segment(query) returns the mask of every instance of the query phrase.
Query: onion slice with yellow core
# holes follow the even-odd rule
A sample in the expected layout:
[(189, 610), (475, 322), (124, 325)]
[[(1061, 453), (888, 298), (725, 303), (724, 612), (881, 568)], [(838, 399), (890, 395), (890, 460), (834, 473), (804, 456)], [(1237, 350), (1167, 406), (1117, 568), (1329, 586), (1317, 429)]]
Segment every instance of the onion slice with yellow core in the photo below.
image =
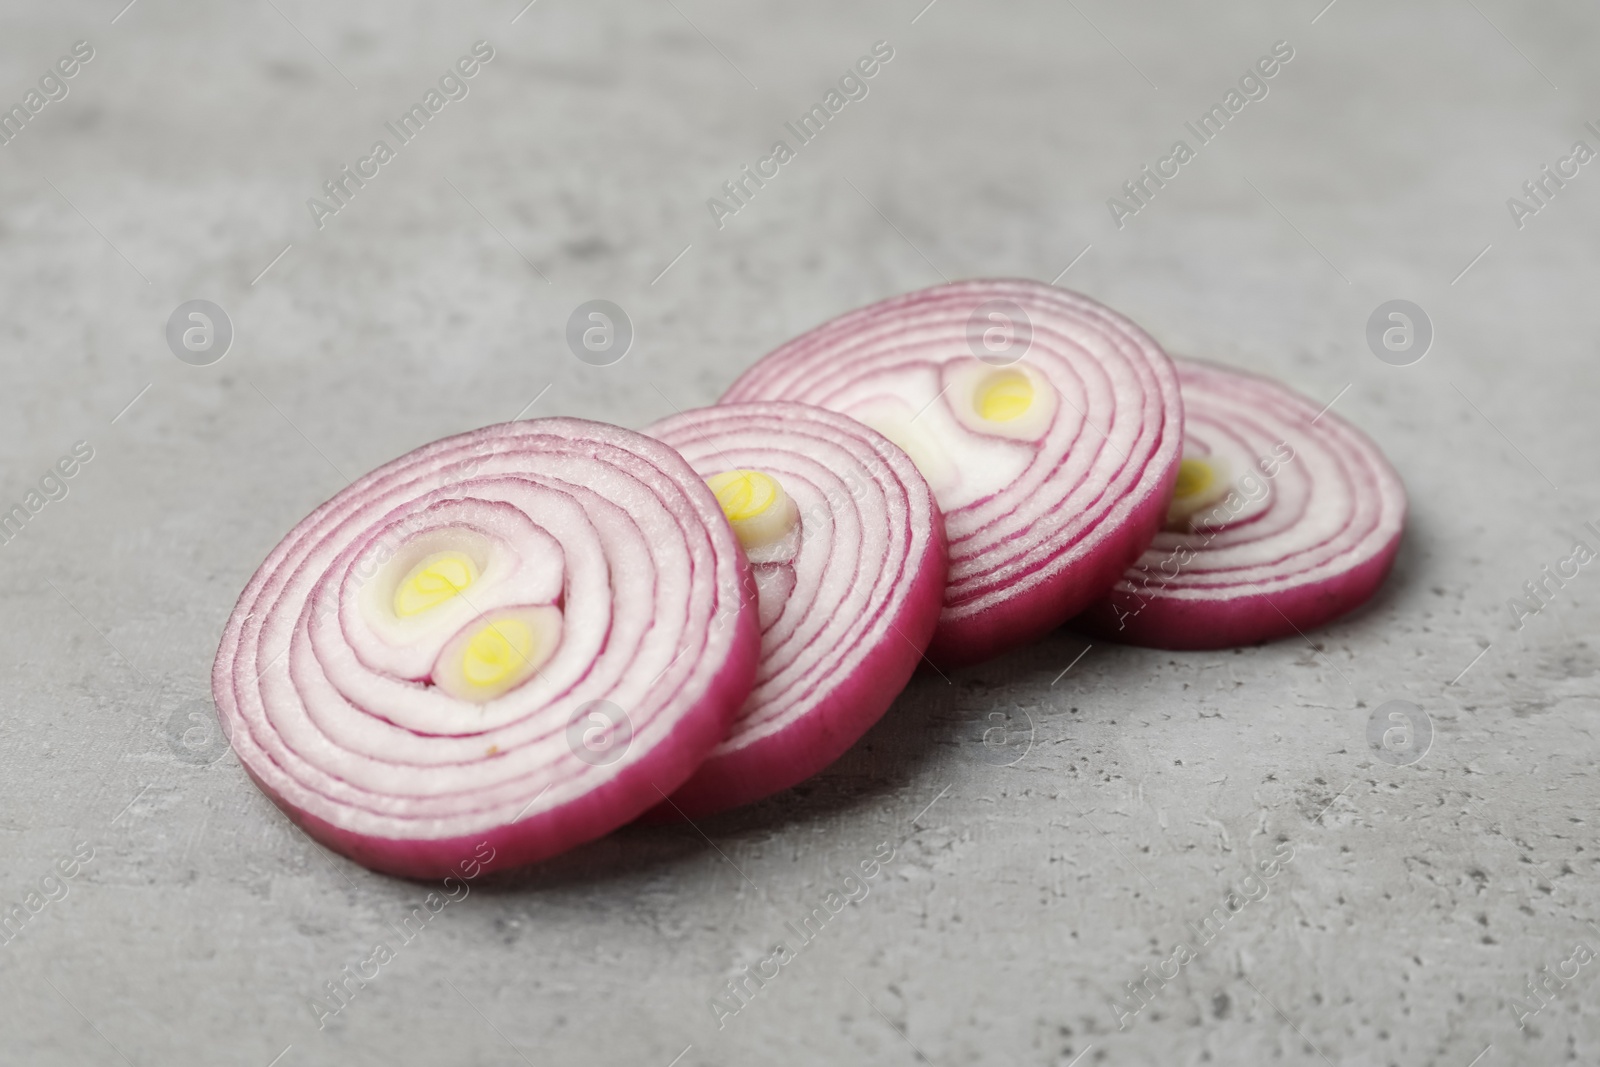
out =
[(755, 682), (728, 735), (657, 816), (710, 814), (780, 792), (833, 762), (880, 718), (913, 673), (938, 621), (946, 563), (942, 517), (927, 483), (905, 453), (882, 436), (848, 417), (804, 404), (776, 402), (722, 405), (681, 413), (644, 429), (678, 451), (715, 489), (736, 529), (767, 517), (760, 540), (747, 541), (760, 600), (761, 654)]
[(747, 561), (710, 487), (677, 453), (649, 436), (579, 419), (544, 419), (494, 426), (435, 442), (380, 467), (336, 495), (290, 531), (251, 578), (225, 628), (213, 671), (213, 692), (224, 728), (245, 769), (269, 797), (316, 840), (374, 869), (417, 878), (511, 866), (544, 858), (630, 821), (677, 789), (724, 737), (749, 690), (760, 646), (755, 597)]
[(1132, 322), (1087, 297), (1028, 280), (985, 280), (948, 284), (876, 303), (823, 324), (770, 352), (737, 380), (722, 398), (724, 403), (787, 400), (819, 405), (865, 422), (905, 450), (926, 477), (945, 517), (950, 562), (943, 610), (928, 656), (940, 664), (977, 662), (1038, 637), (1093, 603), (1142, 552), (1163, 522), (1178, 466), (1182, 415), (1175, 372), (1161, 348)]
[(1237, 646), (1301, 634), (1357, 607), (1373, 595), (1389, 570), (1400, 543), (1408, 503), (1401, 480), (1375, 443), (1340, 417), (1274, 381), (1197, 359), (1175, 360), (1185, 405), (1185, 457), (1168, 526), (1100, 603), (1080, 617), (1079, 625), (1114, 641), (1170, 649), (1211, 649)]

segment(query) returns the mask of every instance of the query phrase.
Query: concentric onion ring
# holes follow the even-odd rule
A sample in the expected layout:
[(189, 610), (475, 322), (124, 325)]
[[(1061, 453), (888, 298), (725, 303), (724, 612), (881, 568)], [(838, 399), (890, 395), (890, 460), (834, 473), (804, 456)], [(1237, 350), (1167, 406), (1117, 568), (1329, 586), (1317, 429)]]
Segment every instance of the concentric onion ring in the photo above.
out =
[[(1161, 348), (1135, 324), (1086, 297), (1028, 280), (957, 282), (883, 301), (826, 323), (772, 351), (733, 384), (723, 402), (793, 399), (843, 412), (871, 425), (907, 451), (932, 486), (946, 520), (950, 563), (943, 612), (928, 655), (946, 664), (975, 662), (1046, 633), (1094, 601), (1143, 550), (1159, 526), (1178, 465), (1182, 415), (1175, 373)], [(986, 358), (990, 332), (1000, 333), (1002, 358)]]
[(626, 823), (676, 789), (723, 737), (749, 689), (760, 644), (747, 563), (710, 490), (675, 451), (641, 434), (584, 420), (556, 418), (493, 426), (426, 445), (366, 475), (313, 512), (287, 535), (248, 583), (226, 627), (213, 671), (213, 691), (223, 726), (249, 775), (310, 836), (374, 869), (415, 877), (438, 877), (475, 856), (487, 870), (541, 859)]
[(774, 402), (723, 405), (677, 414), (643, 430), (677, 449), (723, 495), (725, 512), (744, 536), (759, 592), (762, 646), (755, 684), (728, 736), (673, 798), (671, 808), (691, 817), (718, 811), (777, 793), (823, 769), (857, 740), (888, 708), (916, 667), (938, 620), (945, 579), (945, 545), (942, 519), (926, 482), (906, 454), (880, 435), (849, 418), (810, 405)]
[(1188, 515), (1180, 492), (1172, 515), (1175, 528), (1162, 532), (1101, 603), (1082, 616), (1081, 624), (1108, 638), (1132, 644), (1173, 649), (1213, 649), (1264, 641), (1311, 629), (1365, 602), (1381, 584), (1397, 552), (1407, 508), (1403, 483), (1376, 445), (1354, 427), (1276, 382), (1204, 361), (1176, 359), (1185, 407), (1185, 474), (1178, 487), (1212, 492), (1206, 483), (1216, 477), (1225, 490)]

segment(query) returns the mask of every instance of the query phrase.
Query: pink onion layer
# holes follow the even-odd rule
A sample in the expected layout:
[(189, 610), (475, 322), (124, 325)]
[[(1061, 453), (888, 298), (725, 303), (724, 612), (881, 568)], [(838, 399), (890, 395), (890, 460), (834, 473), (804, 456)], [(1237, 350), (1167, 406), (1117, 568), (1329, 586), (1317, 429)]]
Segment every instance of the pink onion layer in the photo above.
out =
[[(766, 356), (732, 384), (723, 402), (785, 399), (815, 404), (882, 426), (881, 412), (904, 411), (906, 433), (926, 442), (932, 463), (908, 445), (933, 487), (946, 520), (950, 568), (941, 616), (928, 656), (951, 665), (980, 661), (1048, 632), (1101, 596), (1149, 543), (1163, 517), (1179, 460), (1182, 414), (1175, 372), (1157, 343), (1130, 321), (1085, 296), (1028, 280), (984, 280), (943, 285), (873, 304), (816, 327)], [(971, 339), (997, 302), (1021, 309), (1032, 337), (1014, 368), (1042, 378), (1054, 391), (1054, 407), (1031, 440), (987, 432), (959, 408), (972, 377), (998, 365), (979, 359)]]
[[(545, 858), (627, 822), (675, 790), (723, 737), (750, 688), (760, 644), (748, 567), (711, 491), (679, 455), (653, 438), (599, 423), (561, 417), (498, 425), (431, 443), (366, 475), (317, 509), (284, 537), (249, 582), (225, 628), (213, 671), (213, 690), (222, 723), (246, 770), (268, 796), (315, 839), (371, 868), (411, 877), (439, 877), (475, 859), (489, 870)], [(544, 620), (561, 612), (560, 642), (533, 677), (485, 703), (456, 699), (431, 682), (428, 671), (455, 632), (506, 612)], [(442, 543), (469, 543), (485, 556), (479, 580), (420, 622), (378, 617), (371, 594), (408, 555)], [(618, 742), (597, 756), (588, 746), (594, 736)], [(606, 708), (626, 717), (607, 733)]]
[(1162, 532), (1110, 593), (1082, 617), (1079, 624), (1112, 640), (1167, 649), (1216, 649), (1275, 639), (1311, 629), (1365, 602), (1381, 584), (1398, 550), (1406, 512), (1406, 495), (1399, 477), (1372, 440), (1339, 417), (1271, 380), (1207, 362), (1176, 359), (1185, 407), (1185, 455), (1218, 457), (1237, 475), (1229, 495), (1215, 507), (1194, 517), (1189, 530)]
[(677, 449), (702, 477), (733, 470), (755, 470), (774, 478), (798, 508), (798, 536), (783, 543), (771, 562), (753, 562), (763, 627), (761, 655), (754, 686), (729, 734), (659, 814), (707, 815), (789, 788), (832, 763), (882, 716), (913, 673), (937, 623), (944, 588), (946, 560), (943, 521), (928, 485), (906, 454), (880, 435), (849, 418), (810, 405), (772, 402), (722, 405), (675, 415), (643, 430)]

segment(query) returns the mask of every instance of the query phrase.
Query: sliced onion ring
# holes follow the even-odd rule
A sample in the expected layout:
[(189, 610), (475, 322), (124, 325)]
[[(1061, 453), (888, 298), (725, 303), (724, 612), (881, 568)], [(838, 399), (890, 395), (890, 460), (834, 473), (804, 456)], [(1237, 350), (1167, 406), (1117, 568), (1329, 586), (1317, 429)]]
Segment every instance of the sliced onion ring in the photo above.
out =
[[(1305, 632), (1365, 602), (1384, 580), (1400, 544), (1407, 504), (1402, 481), (1376, 445), (1350, 424), (1278, 383), (1208, 362), (1180, 358), (1177, 363), (1185, 409), (1185, 461), (1232, 478), (1228, 493), (1214, 505), (1185, 516), (1183, 506), (1172, 512), (1182, 526), (1162, 532), (1107, 596), (1081, 618), (1080, 625), (1114, 641), (1170, 649), (1213, 649), (1249, 644)], [(1206, 492), (1199, 474), (1195, 492)]]
[[(782, 791), (829, 765), (881, 717), (913, 673), (937, 623), (944, 587), (946, 559), (942, 518), (925, 480), (902, 450), (855, 420), (810, 405), (774, 402), (722, 405), (681, 413), (644, 429), (681, 452), (699, 474), (731, 490), (724, 494), (730, 519), (751, 525), (777, 512), (778, 519), (749, 550), (758, 583), (763, 636), (755, 684), (729, 734), (659, 814), (706, 815)], [(754, 498), (762, 515), (740, 513)]]
[[(735, 382), (722, 401), (790, 400), (816, 404), (857, 418), (884, 433), (911, 456), (931, 484), (946, 519), (950, 564), (942, 616), (928, 655), (945, 665), (976, 662), (1050, 631), (1099, 597), (1148, 544), (1162, 521), (1179, 460), (1182, 414), (1174, 369), (1158, 344), (1126, 318), (1079, 294), (1025, 280), (955, 282), (880, 302), (825, 323), (771, 352)], [(990, 358), (989, 332), (999, 331), (1001, 358)]]
[[(675, 451), (636, 432), (577, 419), (545, 419), (494, 426), (435, 442), (382, 466), (323, 504), (285, 536), (249, 582), (225, 628), (212, 676), (221, 723), (246, 770), (268, 796), (315, 839), (369, 867), (414, 878), (512, 866), (546, 857), (626, 823), (676, 789), (726, 733), (754, 675), (760, 639), (748, 566), (709, 488)], [(462, 657), (448, 683), (435, 684), (442, 657)], [(480, 685), (489, 689), (466, 700), (451, 694)]]

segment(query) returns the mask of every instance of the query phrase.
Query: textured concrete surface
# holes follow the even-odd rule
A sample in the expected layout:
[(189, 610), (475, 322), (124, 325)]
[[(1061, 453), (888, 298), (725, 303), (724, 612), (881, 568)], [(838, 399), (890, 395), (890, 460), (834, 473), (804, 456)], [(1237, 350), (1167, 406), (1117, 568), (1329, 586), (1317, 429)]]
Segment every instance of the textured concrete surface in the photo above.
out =
[[(0, 1062), (23, 1064), (910, 1064), (1591, 1064), (1600, 1059), (1595, 750), (1599, 568), (1584, 568), (1521, 626), (1507, 604), (1600, 515), (1595, 433), (1599, 164), (1582, 164), (1519, 229), (1506, 200), (1600, 133), (1599, 15), (1575, 0), (1193, 4), (757, 3), (318, 4), (13, 3), (0, 18), (0, 102), (15, 103), (80, 39), (95, 55), (0, 153), (0, 282), (4, 295), (0, 500), (9, 508), (81, 440), (94, 456), (0, 553), (0, 902), (28, 916), (0, 953)], [(748, 360), (826, 316), (949, 275), (1059, 276), (1131, 315), (1171, 347), (1277, 375), (1363, 426), (1389, 451), (1412, 492), (1413, 518), (1394, 578), (1371, 607), (1304, 640), (1217, 654), (1166, 654), (1056, 637), (954, 678), (922, 677), (847, 759), (802, 789), (694, 830), (629, 830), (535, 870), (483, 881), (403, 945), (394, 930), (428, 888), (373, 875), (309, 844), (205, 735), (207, 674), (222, 622), (256, 564), (293, 522), (353, 476), (431, 438), (520, 414), (572, 413), (634, 424), (713, 399)], [(881, 39), (895, 52), (856, 100), (719, 229), (705, 203)], [(305, 206), (480, 39), (495, 57), (322, 228)], [(1294, 59), (1120, 229), (1106, 201), (1170, 146), (1279, 40)], [(734, 1015), (711, 1004), (876, 853), (894, 857)], [(601, 296), (626, 308), (638, 340), (614, 367), (580, 364), (562, 341), (572, 308)], [(176, 360), (162, 336), (169, 314), (190, 298), (219, 303), (236, 331), (226, 358), (203, 368)], [(1367, 317), (1391, 298), (1419, 303), (1437, 334), (1421, 362), (1391, 367), (1367, 348)], [(1368, 719), (1390, 699), (1418, 704), (1433, 740), (1422, 760), (1401, 765), (1367, 742)], [(382, 942), (399, 949), (321, 1030), (311, 1001)], [(1219, 907), (1232, 917), (1208, 945), (1189, 928)]]

